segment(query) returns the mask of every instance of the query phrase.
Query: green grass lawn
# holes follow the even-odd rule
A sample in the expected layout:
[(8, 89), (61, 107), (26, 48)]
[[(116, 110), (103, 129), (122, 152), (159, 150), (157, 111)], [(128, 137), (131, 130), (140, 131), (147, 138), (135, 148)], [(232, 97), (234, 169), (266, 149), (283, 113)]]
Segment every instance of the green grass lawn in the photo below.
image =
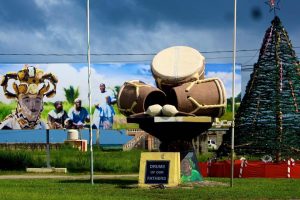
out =
[[(94, 168), (95, 172), (102, 173), (137, 173), (139, 169), (139, 164), (141, 151), (137, 150), (127, 151), (129, 152), (119, 151), (105, 151), (98, 148), (94, 148)], [(16, 170), (20, 171), (24, 171), (28, 167), (45, 167), (46, 161), (46, 151), (33, 150), (35, 151), (25, 149), (21, 150), (10, 150), (0, 149), (0, 170), (7, 171)], [(61, 167), (68, 168), (68, 172), (75, 172), (80, 173), (85, 172), (89, 172), (90, 168), (90, 152), (81, 152), (76, 149), (67, 147), (57, 150), (50, 150), (50, 161), (51, 166), (56, 167)]]
[[(80, 200), (91, 199), (128, 199), (132, 200), (136, 199), (140, 200), (167, 199), (173, 200), (178, 199), (189, 199), (187, 200), (196, 199), (300, 199), (300, 180), (286, 179), (235, 179), (233, 189), (229, 186), (205, 186), (201, 187), (197, 186), (193, 188), (171, 188), (163, 190), (159, 189), (145, 189), (137, 188), (137, 178), (124, 178), (122, 179), (99, 179), (95, 180), (95, 184), (91, 185), (88, 180), (55, 180), (51, 179), (35, 180), (0, 180), (0, 199), (4, 200), (25, 199), (37, 200), (44, 199), (60, 199), (71, 200), (76, 199)], [(215, 179), (210, 178), (205, 180), (224, 182), (229, 183), (229, 179)]]

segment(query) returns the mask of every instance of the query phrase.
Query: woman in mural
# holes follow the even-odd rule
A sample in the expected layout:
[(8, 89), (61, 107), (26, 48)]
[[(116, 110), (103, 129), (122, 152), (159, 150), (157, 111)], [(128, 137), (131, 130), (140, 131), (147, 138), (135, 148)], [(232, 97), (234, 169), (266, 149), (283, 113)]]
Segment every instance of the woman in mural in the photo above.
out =
[(181, 162), (181, 181), (182, 183), (198, 181), (202, 181), (202, 178), (199, 172), (195, 169), (195, 165), (191, 158), (184, 158)]
[[(1, 84), (3, 88), (5, 96), (10, 99), (17, 99), (17, 107), (15, 112), (7, 116), (0, 124), (0, 129), (46, 129), (45, 123), (40, 120), (43, 107), (43, 100), (44, 96), (49, 98), (53, 97), (56, 93), (56, 87), (57, 79), (53, 74), (49, 73), (44, 74), (43, 71), (32, 66), (25, 65), (24, 68), (16, 73), (15, 72), (9, 73), (3, 76)], [(12, 87), (13, 91), (9, 91)]]

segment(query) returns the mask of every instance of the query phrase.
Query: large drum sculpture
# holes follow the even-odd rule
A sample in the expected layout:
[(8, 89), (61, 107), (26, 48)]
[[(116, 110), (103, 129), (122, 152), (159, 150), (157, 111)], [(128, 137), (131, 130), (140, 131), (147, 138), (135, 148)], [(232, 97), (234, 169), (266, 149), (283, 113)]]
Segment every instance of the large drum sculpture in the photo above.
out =
[[(151, 67), (152, 73), (158, 88), (151, 86), (139, 81), (133, 81), (125, 82), (121, 89), (119, 94), (118, 105), (121, 112), (127, 116), (127, 122), (132, 123), (138, 123), (141, 129), (158, 138), (161, 142), (160, 151), (169, 152), (184, 152), (193, 150), (192, 139), (209, 129), (212, 125), (214, 118), (222, 116), (226, 109), (226, 99), (225, 90), (222, 81), (217, 78), (204, 79), (205, 59), (198, 51), (190, 47), (180, 46), (174, 46), (161, 51), (154, 58)], [(151, 112), (146, 112), (153, 109), (155, 107), (155, 115)], [(161, 108), (162, 112), (156, 110)]]

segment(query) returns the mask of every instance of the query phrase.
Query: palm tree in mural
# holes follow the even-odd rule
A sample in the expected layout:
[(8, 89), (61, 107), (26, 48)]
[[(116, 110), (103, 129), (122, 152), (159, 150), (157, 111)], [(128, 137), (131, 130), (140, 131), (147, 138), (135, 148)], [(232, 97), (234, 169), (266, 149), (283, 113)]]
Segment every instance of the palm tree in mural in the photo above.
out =
[(119, 92), (121, 87), (119, 86), (115, 86), (113, 91), (116, 97), (118, 96)]
[(68, 103), (73, 104), (75, 99), (79, 97), (79, 87), (75, 88), (73, 86), (69, 86), (69, 88), (64, 88), (65, 95), (66, 99), (68, 102)]

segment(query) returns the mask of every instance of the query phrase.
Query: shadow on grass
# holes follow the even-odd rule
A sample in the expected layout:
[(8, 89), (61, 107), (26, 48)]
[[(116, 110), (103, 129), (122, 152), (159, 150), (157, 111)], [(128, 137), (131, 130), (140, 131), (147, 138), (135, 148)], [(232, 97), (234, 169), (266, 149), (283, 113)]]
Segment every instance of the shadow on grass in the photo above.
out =
[[(132, 189), (137, 187), (138, 180), (122, 179), (94, 179), (94, 184), (104, 184), (115, 185), (117, 189), (118, 188), (127, 189)], [(69, 184), (67, 183), (75, 184), (73, 183), (86, 184), (90, 184), (90, 180), (61, 180), (60, 183), (64, 183)]]

